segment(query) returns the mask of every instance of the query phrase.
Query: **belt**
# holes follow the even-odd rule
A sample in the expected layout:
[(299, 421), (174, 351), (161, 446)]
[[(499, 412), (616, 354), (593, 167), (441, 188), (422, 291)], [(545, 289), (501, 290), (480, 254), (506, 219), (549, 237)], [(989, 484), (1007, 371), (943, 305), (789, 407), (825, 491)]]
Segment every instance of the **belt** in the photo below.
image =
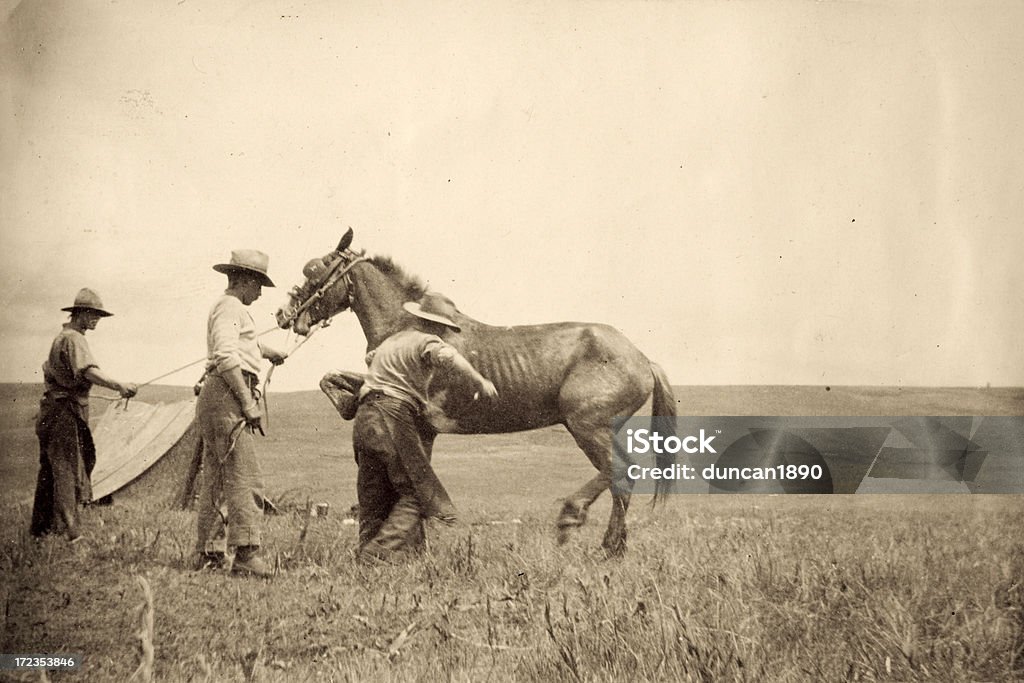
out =
[[(245, 383), (248, 389), (252, 392), (255, 399), (259, 402), (261, 394), (258, 388), (259, 382), (259, 378), (255, 373), (243, 369), (241, 372)], [(194, 387), (194, 393), (198, 396), (208, 375), (214, 375), (223, 379), (221, 375), (212, 369), (208, 369), (204, 375)]]
[[(241, 369), (242, 376), (249, 388), (254, 388), (258, 386), (259, 382), (258, 375), (249, 370)], [(196, 385), (200, 387), (208, 375), (215, 375), (220, 376), (220, 373), (212, 366), (206, 368), (205, 372)]]
[(55, 395), (49, 392), (44, 392), (43, 400), (55, 403), (60, 402), (66, 402), (75, 403), (81, 405), (87, 405), (89, 398), (88, 393), (84, 396), (63, 394), (59, 394)]
[(359, 404), (368, 403), (383, 398), (392, 398), (380, 390), (371, 390), (359, 398)]
[(418, 404), (408, 399), (399, 398), (386, 393), (381, 390), (373, 389), (364, 394), (359, 400), (359, 404), (369, 403), (381, 400), (387, 400), (396, 402), (418, 413), (420, 409)]

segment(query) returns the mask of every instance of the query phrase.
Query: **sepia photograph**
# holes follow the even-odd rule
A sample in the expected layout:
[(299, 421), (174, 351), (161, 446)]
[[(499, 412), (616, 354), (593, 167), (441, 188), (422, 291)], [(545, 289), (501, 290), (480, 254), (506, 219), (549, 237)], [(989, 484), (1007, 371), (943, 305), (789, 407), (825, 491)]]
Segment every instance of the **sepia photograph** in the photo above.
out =
[(1024, 5), (1014, 2), (599, 0), (584, 2), (305, 0), (0, 1), (0, 681), (1012, 681), (1024, 679), (1024, 270)]

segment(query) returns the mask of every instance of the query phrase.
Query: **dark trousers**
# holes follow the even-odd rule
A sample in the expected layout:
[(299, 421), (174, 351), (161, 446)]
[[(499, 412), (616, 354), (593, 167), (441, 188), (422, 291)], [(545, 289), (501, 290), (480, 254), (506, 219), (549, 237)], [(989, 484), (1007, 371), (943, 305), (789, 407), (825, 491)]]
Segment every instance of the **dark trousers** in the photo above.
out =
[(353, 437), (355, 454), (358, 465), (357, 488), (359, 507), (359, 552), (383, 557), (396, 552), (421, 549), (424, 542), (423, 518), (433, 516), (454, 520), (454, 509), (446, 493), (430, 467), (430, 453), (435, 433), (419, 416), (417, 410), (406, 402), (379, 394), (369, 396), (361, 403), (355, 418)]
[(91, 502), (91, 486), (90, 477), (96, 461), (95, 450), (87, 422), (76, 414), (75, 409), (70, 401), (45, 401), (41, 403), (36, 429), (40, 447), (40, 467), (37, 478), (30, 531), (33, 536), (64, 530), (71, 539), (78, 535), (78, 505)]

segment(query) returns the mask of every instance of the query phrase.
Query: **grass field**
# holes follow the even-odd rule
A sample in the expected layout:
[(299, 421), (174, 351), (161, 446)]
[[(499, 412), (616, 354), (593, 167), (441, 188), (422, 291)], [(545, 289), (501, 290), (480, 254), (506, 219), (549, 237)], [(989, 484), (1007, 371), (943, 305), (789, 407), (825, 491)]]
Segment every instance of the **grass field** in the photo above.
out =
[[(554, 545), (552, 525), (558, 500), (592, 476), (592, 468), (561, 428), (521, 434), (439, 438), (435, 450), (437, 469), (463, 514), (460, 527), (431, 527), (429, 552), (403, 567), (365, 567), (353, 563), (356, 527), (344, 514), (355, 499), (349, 424), (338, 419), (326, 399), (313, 392), (270, 395), (270, 434), (258, 443), (268, 491), (280, 501), (284, 514), (266, 518), (266, 537), (279, 574), (270, 582), (188, 571), (195, 516), (140, 499), (84, 511), (86, 541), (70, 547), (59, 537), (33, 541), (26, 534), (37, 459), (32, 423), (39, 387), (8, 385), (0, 388), (0, 472), (6, 504), (0, 510), (0, 595), (5, 609), (0, 653), (74, 653), (84, 657), (81, 671), (50, 673), (50, 680), (125, 681), (146, 659), (151, 645), (153, 679), (170, 681), (439, 680), (701, 680), (1019, 680), (1024, 677), (1024, 507), (1021, 496), (676, 496), (655, 510), (639, 495), (629, 513), (630, 549), (622, 560), (605, 561), (598, 549), (610, 506), (606, 495), (593, 506), (588, 524), (564, 547)], [(679, 387), (680, 414), (843, 415), (1024, 415), (1024, 392), (1014, 389), (946, 389), (817, 387)], [(186, 396), (184, 389), (163, 386), (139, 397), (150, 402)], [(314, 519), (305, 514), (307, 502), (329, 502), (330, 515)], [(146, 615), (142, 578), (152, 595), (152, 628), (139, 629)], [(0, 672), (1, 680), (40, 680), (37, 672)]]

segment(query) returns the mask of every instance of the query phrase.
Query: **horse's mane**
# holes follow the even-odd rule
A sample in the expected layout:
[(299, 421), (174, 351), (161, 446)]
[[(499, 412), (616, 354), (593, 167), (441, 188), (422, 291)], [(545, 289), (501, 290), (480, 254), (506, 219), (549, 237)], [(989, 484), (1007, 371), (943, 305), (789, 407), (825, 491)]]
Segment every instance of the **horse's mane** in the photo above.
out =
[(378, 255), (368, 259), (379, 271), (393, 279), (405, 293), (409, 301), (417, 301), (427, 292), (427, 286), (420, 278), (407, 272), (400, 266), (393, 261), (391, 257)]

